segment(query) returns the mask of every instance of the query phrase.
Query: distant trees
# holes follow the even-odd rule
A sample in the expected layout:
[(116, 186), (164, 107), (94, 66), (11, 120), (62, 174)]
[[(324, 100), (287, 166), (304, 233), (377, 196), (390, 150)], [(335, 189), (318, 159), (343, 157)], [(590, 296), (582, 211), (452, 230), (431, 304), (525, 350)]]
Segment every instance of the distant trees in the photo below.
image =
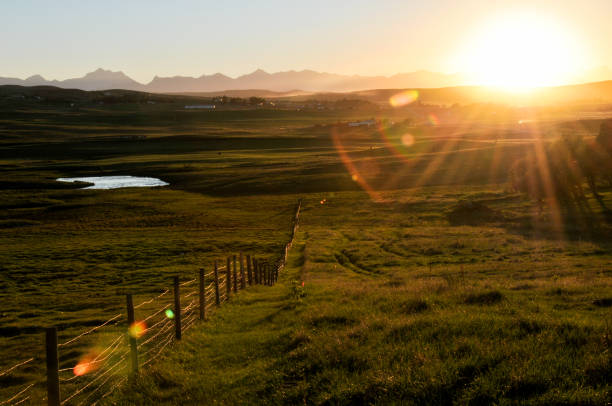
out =
[(612, 120), (608, 120), (610, 121), (605, 121), (601, 124), (600, 131), (596, 139), (597, 143), (604, 148), (606, 152), (612, 156)]
[(263, 104), (267, 101), (263, 98), (253, 96), (248, 99), (250, 105), (256, 105)]
[(566, 135), (559, 140), (549, 145), (543, 145), (537, 148), (526, 157), (515, 162), (510, 172), (510, 183), (514, 190), (527, 194), (539, 203), (541, 209), (543, 202), (552, 199), (562, 205), (574, 204), (583, 205), (586, 201), (584, 189), (585, 184), (593, 196), (603, 205), (598, 186), (605, 182), (608, 186), (612, 186), (612, 121), (602, 123), (599, 135), (593, 140), (586, 140), (580, 135)]

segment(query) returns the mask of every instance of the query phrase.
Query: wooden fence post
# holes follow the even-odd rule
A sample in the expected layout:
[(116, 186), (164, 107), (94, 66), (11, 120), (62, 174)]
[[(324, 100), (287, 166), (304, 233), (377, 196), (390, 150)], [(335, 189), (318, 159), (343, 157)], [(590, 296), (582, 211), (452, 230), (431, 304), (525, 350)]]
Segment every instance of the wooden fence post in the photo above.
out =
[(226, 267), (226, 290), (227, 296), (226, 300), (230, 300), (231, 287), (232, 283), (231, 278), (231, 258), (227, 256)]
[(177, 340), (181, 340), (181, 316), (180, 299), (179, 276), (173, 277), (174, 283), (174, 303), (175, 311), (174, 309), (175, 331), (175, 336)]
[(47, 390), (48, 406), (60, 406), (59, 370), (59, 366), (57, 342), (57, 331), (55, 327), (46, 328), (46, 338), (45, 342), (46, 348), (47, 383)]
[(214, 279), (215, 295), (216, 305), (219, 306), (220, 304), (219, 280), (218, 267), (217, 260), (215, 260), (214, 263)]
[(241, 289), (245, 290), (245, 273), (243, 260), (243, 256), (242, 251), (239, 255), (240, 271), (240, 281)]
[(200, 320), (206, 320), (206, 308), (205, 285), (205, 278), (204, 269), (200, 269), (199, 272), (199, 316)]
[(266, 269), (266, 264), (264, 263), (263, 262), (261, 266), (262, 270), (262, 280), (263, 280), (262, 284), (265, 286), (267, 286)]
[(256, 284), (260, 284), (262, 283), (261, 278), (261, 265), (260, 260), (258, 260), (255, 263)]
[(252, 284), (252, 275), (251, 260), (250, 255), (247, 254), (246, 259), (247, 267), (248, 285), (251, 286)]
[(237, 293), (238, 288), (237, 285), (237, 259), (236, 255), (233, 255), (233, 287), (234, 293)]
[(265, 277), (265, 264), (266, 263), (262, 262), (259, 264), (260, 268), (260, 283), (265, 286), (266, 282)]
[(259, 284), (258, 266), (258, 262), (256, 258), (253, 258), (253, 270), (254, 282), (255, 284)]
[(130, 329), (131, 329), (135, 321), (134, 308), (132, 294), (126, 294), (127, 313), (128, 333), (129, 344), (130, 346), (130, 366), (131, 364), (130, 374), (133, 379), (138, 373), (138, 364), (137, 343), (136, 338), (130, 333)]

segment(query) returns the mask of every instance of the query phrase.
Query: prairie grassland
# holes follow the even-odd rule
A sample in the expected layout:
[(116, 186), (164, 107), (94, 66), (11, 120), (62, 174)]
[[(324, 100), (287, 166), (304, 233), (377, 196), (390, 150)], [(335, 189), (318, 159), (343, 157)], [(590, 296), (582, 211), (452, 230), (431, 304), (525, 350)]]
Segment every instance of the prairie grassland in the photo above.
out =
[[(491, 187), (438, 187), (384, 193), (388, 202), (375, 203), (365, 193), (347, 192), (306, 196), (297, 241), (291, 255), (290, 266), (275, 288), (248, 292), (220, 311), (218, 316), (176, 347), (134, 387), (128, 387), (118, 399), (120, 404), (194, 404), (212, 399), (221, 404), (392, 404), (478, 404), (526, 402), (532, 404), (605, 404), (610, 400), (612, 274), (609, 242), (545, 238), (525, 229), (505, 227), (512, 218), (533, 210), (522, 198)], [(445, 216), (459, 198), (478, 198), (505, 215), (506, 220), (470, 226), (450, 226)]]
[[(2, 318), (0, 326), (1, 370), (31, 355), (38, 359), (32, 367), (2, 379), (1, 398), (35, 378), (42, 393), (42, 327), (59, 325), (61, 338), (71, 337), (123, 310), (124, 293), (132, 290), (140, 301), (168, 286), (172, 275), (191, 278), (199, 267), (210, 268), (213, 260), (241, 251), (273, 259), (288, 239), (295, 201), (304, 198), (300, 230), (286, 271), (276, 287), (256, 287), (237, 296), (208, 323), (195, 328), (141, 379), (110, 400), (122, 404), (259, 403), (282, 404), (419, 403), (430, 404), (511, 402), (605, 404), (610, 395), (611, 278), (610, 225), (599, 204), (590, 200), (589, 213), (564, 213), (561, 229), (549, 227), (551, 213), (539, 214), (530, 201), (507, 190), (505, 182), (509, 165), (533, 146), (534, 138), (547, 140), (574, 129), (592, 137), (598, 126), (552, 122), (526, 129), (510, 124), (436, 127), (403, 125), (398, 111), (379, 118), (397, 122), (380, 128), (338, 129), (333, 123), (371, 116), (356, 112), (218, 111), (189, 114), (174, 107), (115, 106), (78, 111), (24, 110), (0, 113), (0, 237)], [(153, 175), (171, 183), (166, 188), (93, 191), (55, 182), (55, 177), (114, 175)], [(474, 200), (491, 208), (493, 215), (466, 222), (448, 216), (459, 201)], [(63, 366), (70, 366), (91, 344), (86, 342), (59, 356)], [(603, 192), (605, 206), (612, 206), (610, 190)], [(123, 139), (127, 135), (147, 135), (146, 139)]]

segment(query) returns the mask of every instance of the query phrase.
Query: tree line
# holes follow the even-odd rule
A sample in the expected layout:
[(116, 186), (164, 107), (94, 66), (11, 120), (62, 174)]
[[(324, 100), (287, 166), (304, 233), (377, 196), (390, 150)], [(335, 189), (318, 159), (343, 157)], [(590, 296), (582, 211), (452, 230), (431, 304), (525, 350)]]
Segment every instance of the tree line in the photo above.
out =
[(510, 171), (510, 179), (511, 187), (516, 191), (526, 194), (538, 202), (541, 211), (544, 202), (552, 199), (564, 206), (573, 204), (582, 205), (586, 203), (585, 187), (600, 204), (604, 206), (600, 191), (600, 187), (612, 187), (612, 120), (602, 122), (598, 136), (593, 139), (586, 139), (581, 135), (577, 134), (565, 135), (555, 142), (545, 145), (539, 144), (525, 157), (515, 162)]

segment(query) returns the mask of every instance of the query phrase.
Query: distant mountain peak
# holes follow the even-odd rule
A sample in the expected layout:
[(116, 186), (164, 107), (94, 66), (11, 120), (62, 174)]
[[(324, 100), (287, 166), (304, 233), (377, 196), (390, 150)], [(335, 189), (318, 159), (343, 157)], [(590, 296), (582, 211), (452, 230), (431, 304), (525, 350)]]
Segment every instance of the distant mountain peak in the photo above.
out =
[(25, 81), (30, 82), (42, 82), (46, 80), (40, 75), (38, 74), (30, 76), (26, 79), (25, 80)]
[(84, 77), (85, 78), (119, 78), (117, 77), (126, 78), (130, 78), (121, 71), (115, 71), (107, 70), (100, 68), (99, 68), (95, 70), (95, 71), (87, 73)]
[(244, 75), (244, 77), (263, 76), (270, 76), (270, 74), (264, 70), (260, 68), (257, 69), (251, 73), (246, 75)]

